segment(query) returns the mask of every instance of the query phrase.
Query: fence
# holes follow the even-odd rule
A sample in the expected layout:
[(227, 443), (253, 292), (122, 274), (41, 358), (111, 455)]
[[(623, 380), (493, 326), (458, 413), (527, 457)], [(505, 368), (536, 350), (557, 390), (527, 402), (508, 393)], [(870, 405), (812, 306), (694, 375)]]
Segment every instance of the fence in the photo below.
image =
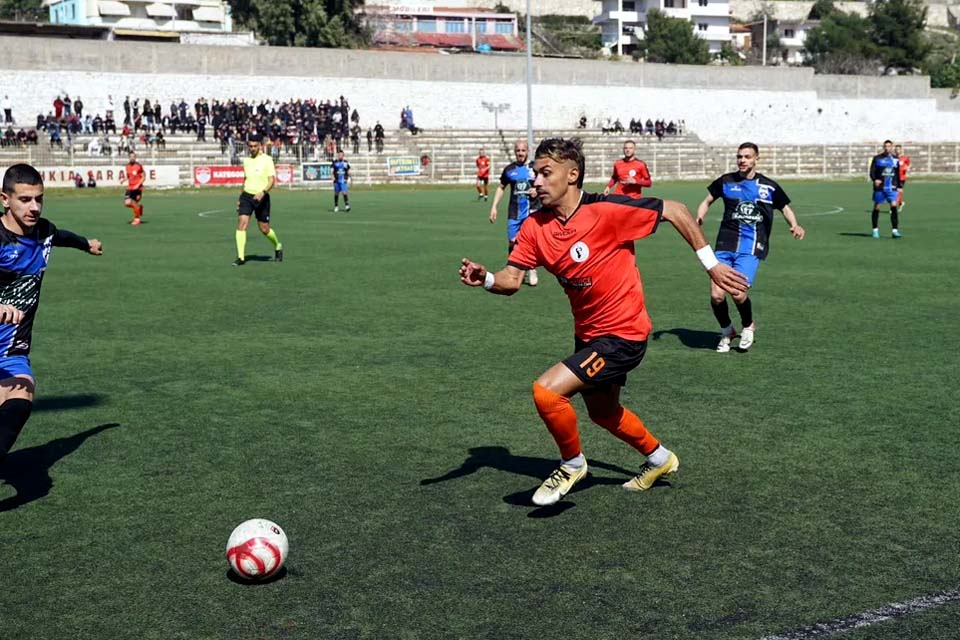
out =
[[(344, 146), (354, 184), (384, 184), (413, 182), (467, 184), (475, 180), (475, 157), (480, 146), (486, 149), (493, 167), (491, 179), (496, 182), (499, 168), (513, 161), (511, 147), (505, 141), (514, 139), (513, 133), (496, 135), (488, 132), (442, 132), (432, 136), (388, 137), (381, 154), (362, 140), (358, 154), (348, 142)], [(246, 151), (243, 144), (222, 147), (218, 141), (198, 142), (191, 136), (170, 136), (164, 149), (140, 145), (136, 148), (140, 162), (156, 171), (154, 184), (165, 186), (201, 186), (221, 183), (214, 173), (239, 164)], [(865, 176), (871, 157), (878, 152), (879, 145), (851, 144), (843, 145), (821, 145), (761, 146), (760, 171), (778, 178)], [(46, 170), (50, 186), (68, 186), (71, 173), (94, 171), (103, 185), (115, 184), (109, 177), (126, 163), (126, 154), (113, 145), (108, 154), (88, 147), (92, 139), (80, 137), (60, 149), (45, 142), (24, 147), (8, 146), (0, 148), (0, 167), (23, 161)], [(660, 142), (638, 139), (637, 156), (646, 162), (655, 180), (684, 179), (707, 179), (736, 169), (734, 148), (708, 146), (694, 139), (681, 137)], [(309, 187), (330, 187), (329, 154), (315, 144), (286, 145), (273, 156), (278, 167), (283, 167), (281, 183)], [(903, 143), (905, 153), (911, 157), (911, 175), (960, 175), (960, 143), (918, 144)], [(605, 181), (621, 151), (622, 138), (581, 132), (587, 157), (586, 178), (588, 182)]]

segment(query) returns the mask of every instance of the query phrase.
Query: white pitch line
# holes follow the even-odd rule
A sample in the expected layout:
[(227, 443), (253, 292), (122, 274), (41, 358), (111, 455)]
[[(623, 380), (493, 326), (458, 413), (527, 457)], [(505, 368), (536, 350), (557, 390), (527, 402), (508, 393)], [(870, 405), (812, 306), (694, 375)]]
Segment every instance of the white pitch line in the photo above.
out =
[(823, 211), (806, 214), (800, 214), (800, 217), (804, 218), (839, 214), (845, 211), (844, 207), (835, 206), (834, 208), (826, 211)]
[(817, 638), (824, 638), (888, 620), (900, 618), (910, 614), (932, 609), (960, 601), (960, 589), (954, 589), (898, 603), (893, 603), (868, 611), (823, 622), (804, 628), (777, 635), (766, 636), (760, 640), (809, 640)]
[(211, 214), (223, 212), (224, 210), (217, 209), (219, 210), (213, 210), (205, 211), (197, 213), (198, 217), (203, 217), (205, 218), (210, 216)]

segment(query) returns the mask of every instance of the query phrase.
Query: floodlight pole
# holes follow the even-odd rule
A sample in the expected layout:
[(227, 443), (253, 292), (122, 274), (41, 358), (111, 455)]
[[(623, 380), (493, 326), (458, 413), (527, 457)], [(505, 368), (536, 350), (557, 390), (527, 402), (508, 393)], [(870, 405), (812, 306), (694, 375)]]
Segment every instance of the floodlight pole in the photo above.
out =
[(533, 150), (532, 97), (532, 49), (531, 26), (531, 0), (526, 0), (526, 32), (527, 56), (526, 70), (527, 126), (527, 139), (529, 153)]

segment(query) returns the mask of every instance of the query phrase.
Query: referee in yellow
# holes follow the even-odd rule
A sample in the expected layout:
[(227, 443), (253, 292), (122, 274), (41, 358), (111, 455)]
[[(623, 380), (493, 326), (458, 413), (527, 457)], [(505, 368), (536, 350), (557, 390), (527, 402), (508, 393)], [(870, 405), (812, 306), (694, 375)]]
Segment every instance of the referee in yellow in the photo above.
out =
[(276, 262), (282, 262), (283, 258), (282, 244), (275, 233), (270, 227), (270, 197), (269, 192), (275, 184), (275, 167), (270, 156), (262, 152), (262, 137), (259, 133), (250, 135), (247, 142), (249, 157), (243, 158), (244, 181), (243, 190), (237, 204), (238, 221), (236, 235), (237, 252), (238, 256), (232, 265), (240, 266), (245, 264), (246, 232), (251, 214), (255, 215), (260, 230), (274, 246)]

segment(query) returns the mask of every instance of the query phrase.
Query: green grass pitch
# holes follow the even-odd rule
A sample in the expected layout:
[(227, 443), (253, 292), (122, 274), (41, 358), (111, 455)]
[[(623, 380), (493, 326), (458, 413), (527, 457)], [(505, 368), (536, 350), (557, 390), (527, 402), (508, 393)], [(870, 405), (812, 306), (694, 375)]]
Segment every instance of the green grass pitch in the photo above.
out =
[[(529, 507), (528, 496), (555, 463), (556, 449), (532, 406), (530, 382), (572, 348), (572, 321), (563, 291), (551, 277), (509, 299), (460, 286), (455, 273), (462, 256), (502, 266), (506, 249), (503, 219), (490, 226), (471, 188), (355, 190), (350, 213), (332, 214), (332, 193), (275, 191), (273, 224), (285, 246), (286, 262), (275, 264), (269, 243), (251, 227), (246, 266), (234, 268), (234, 190), (147, 192), (144, 226), (131, 228), (119, 192), (49, 192), (44, 215), (60, 226), (105, 242), (101, 259), (63, 248), (54, 250), (35, 327), (32, 360), (38, 380), (37, 403), (0, 484), (0, 639), (206, 639), (481, 640), (756, 639), (960, 586), (960, 436), (957, 279), (960, 275), (960, 184), (915, 181), (908, 185), (901, 241), (892, 241), (885, 213), (881, 241), (869, 238), (869, 188), (862, 182), (785, 182), (808, 239), (792, 241), (781, 217), (753, 292), (758, 341), (749, 353), (716, 354), (706, 278), (692, 252), (669, 224), (636, 245), (654, 331), (645, 363), (632, 375), (623, 399), (682, 460), (677, 479), (640, 496), (619, 489), (641, 461), (627, 446), (583, 419), (580, 428), (593, 476), (553, 510)], [(284, 577), (250, 587), (230, 579), (223, 551), (227, 536), (237, 522), (254, 517), (273, 518), (289, 533), (291, 549)], [(960, 603), (847, 633), (852, 639), (960, 638)], [(649, 194), (684, 201), (693, 211), (705, 193), (704, 183), (658, 184)], [(722, 208), (716, 203), (704, 230), (713, 243)]]

